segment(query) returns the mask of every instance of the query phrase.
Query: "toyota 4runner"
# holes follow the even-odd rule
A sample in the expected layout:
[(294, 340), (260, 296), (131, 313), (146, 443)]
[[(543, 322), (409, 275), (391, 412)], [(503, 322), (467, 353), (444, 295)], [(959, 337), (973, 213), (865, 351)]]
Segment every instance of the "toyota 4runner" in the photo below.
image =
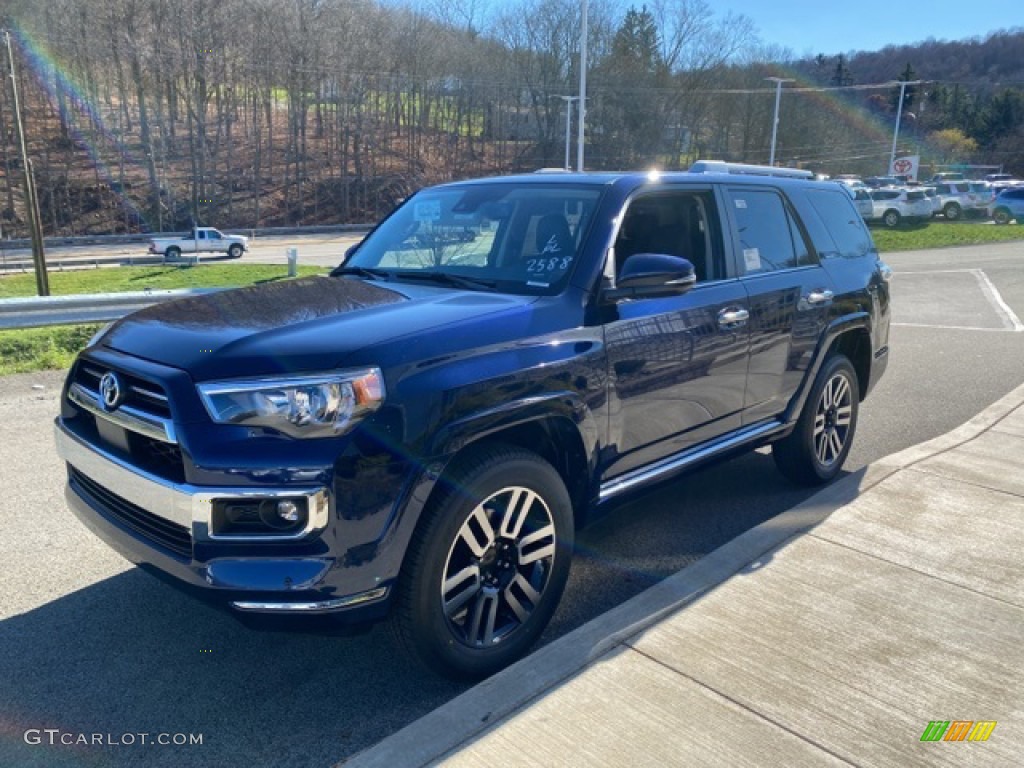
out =
[(462, 677), (486, 676), (526, 653), (555, 611), (568, 575), (575, 530), (595, 509), (713, 458), (770, 444), (779, 470), (797, 483), (820, 484), (836, 477), (852, 445), (860, 406), (887, 366), (891, 278), (847, 192), (797, 171), (709, 162), (684, 173), (545, 173), (455, 183), (419, 191), (376, 227), (332, 273), (190, 298), (141, 310), (101, 331), (70, 369), (55, 430), (70, 507), (86, 525), (129, 560), (213, 599), (241, 616), (319, 616), (361, 625), (389, 616), (401, 640), (431, 668)]

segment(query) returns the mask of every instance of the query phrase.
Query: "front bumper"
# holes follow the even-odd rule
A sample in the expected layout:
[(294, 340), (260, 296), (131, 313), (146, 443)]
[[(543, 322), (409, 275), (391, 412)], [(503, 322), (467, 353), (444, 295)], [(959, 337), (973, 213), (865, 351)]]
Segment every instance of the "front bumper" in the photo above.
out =
[[(301, 555), (280, 554), (288, 542), (259, 543), (237, 538), (227, 542), (211, 534), (210, 520), (213, 500), (223, 497), (254, 496), (264, 497), (304, 495), (309, 501), (309, 525), (293, 538), (296, 544), (312, 541), (327, 526), (330, 506), (328, 489), (320, 487), (295, 488), (209, 487), (176, 483), (151, 475), (80, 439), (57, 419), (54, 429), (58, 453), (68, 466), (67, 501), (72, 512), (92, 531), (128, 560), (146, 569), (169, 577), (203, 596), (242, 612), (307, 615), (342, 612), (357, 620), (372, 619), (383, 613), (389, 593), (387, 584), (348, 593), (337, 581), (337, 563), (325, 546), (311, 554), (307, 545)], [(230, 546), (247, 545), (245, 556), (230, 556)], [(212, 557), (197, 558), (197, 550), (218, 553)], [(266, 554), (252, 554), (253, 547), (266, 550)]]

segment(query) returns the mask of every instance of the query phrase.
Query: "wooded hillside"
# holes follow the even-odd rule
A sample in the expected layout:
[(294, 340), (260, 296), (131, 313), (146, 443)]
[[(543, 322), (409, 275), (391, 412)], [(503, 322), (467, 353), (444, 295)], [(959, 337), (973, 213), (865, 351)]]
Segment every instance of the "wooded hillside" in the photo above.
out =
[[(567, 98), (578, 93), (579, 3), (575, 0), (514, 0), (493, 5), (474, 0), (425, 0), (413, 8), (366, 0), (11, 0), (6, 7), (29, 152), (33, 161), (46, 235), (171, 230), (199, 223), (225, 228), (371, 221), (424, 183), (564, 164)], [(920, 152), (928, 163), (993, 163), (1024, 174), (1024, 31), (959, 43), (935, 42), (843, 57), (801, 60), (762, 43), (748, 19), (718, 15), (705, 0), (658, 0), (626, 9), (611, 0), (590, 0), (586, 168), (685, 168), (697, 157), (767, 163), (775, 92), (765, 76), (789, 77), (781, 101), (777, 160), (826, 172), (881, 173), (887, 164), (899, 89), (877, 85), (899, 79), (929, 81), (907, 89), (900, 152)], [(27, 234), (10, 88), (0, 95), (0, 223), (5, 237)]]

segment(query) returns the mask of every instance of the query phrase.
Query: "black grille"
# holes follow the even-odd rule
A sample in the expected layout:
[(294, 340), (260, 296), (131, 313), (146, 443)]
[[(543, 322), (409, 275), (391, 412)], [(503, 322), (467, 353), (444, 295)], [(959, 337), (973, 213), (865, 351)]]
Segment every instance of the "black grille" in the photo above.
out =
[(152, 541), (172, 553), (187, 560), (192, 558), (192, 542), (189, 530), (177, 524), (155, 515), (109, 491), (74, 468), (69, 466), (69, 479), (73, 488), (99, 511)]
[[(145, 413), (168, 419), (172, 417), (167, 392), (159, 385), (139, 378), (121, 371), (116, 371), (126, 387), (123, 403)], [(100, 379), (109, 370), (90, 362), (83, 362), (77, 368), (74, 379), (77, 383), (94, 393), (98, 392)]]

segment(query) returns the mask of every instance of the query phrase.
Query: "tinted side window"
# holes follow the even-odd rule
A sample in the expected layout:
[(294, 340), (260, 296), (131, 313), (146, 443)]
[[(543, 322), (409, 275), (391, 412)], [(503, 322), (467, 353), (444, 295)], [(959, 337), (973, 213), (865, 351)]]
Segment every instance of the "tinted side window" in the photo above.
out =
[[(855, 209), (840, 196), (829, 190), (812, 189), (807, 191), (807, 197), (815, 211), (826, 226), (828, 236), (834, 241), (836, 250), (843, 258), (855, 258), (867, 255), (872, 249), (870, 237)], [(833, 251), (833, 247), (820, 244), (815, 237), (815, 243), (821, 253)]]
[(741, 266), (745, 274), (756, 274), (806, 265), (813, 262), (800, 232), (780, 195), (773, 191), (737, 188), (730, 188), (729, 192), (736, 220), (740, 244)]

